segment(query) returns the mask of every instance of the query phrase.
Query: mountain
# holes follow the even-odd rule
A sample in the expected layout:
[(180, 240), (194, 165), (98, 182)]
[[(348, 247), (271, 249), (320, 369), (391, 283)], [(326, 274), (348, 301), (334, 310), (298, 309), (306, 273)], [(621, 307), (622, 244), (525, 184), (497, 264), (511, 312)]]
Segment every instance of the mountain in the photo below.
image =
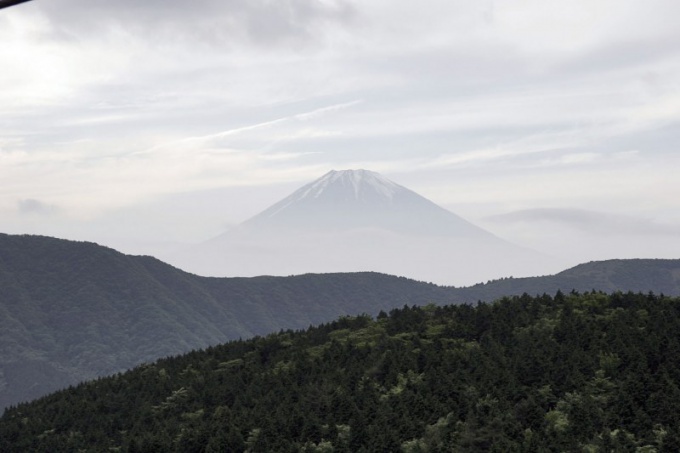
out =
[(490, 233), (472, 224), (412, 191), (391, 181), (377, 173), (365, 170), (346, 170), (342, 171), (331, 171), (320, 178), (302, 187), (290, 195), (254, 217), (241, 224), (239, 229), (260, 230), (270, 233), (279, 230), (285, 230), (289, 233), (322, 230), (337, 232), (352, 229), (379, 229), (406, 234), (448, 236), (483, 239), (489, 241), (500, 241)]
[(263, 211), (210, 241), (163, 259), (181, 268), (201, 275), (222, 276), (286, 275), (303, 273), (373, 271), (450, 285), (471, 284), (497, 277), (540, 275), (562, 268), (555, 259), (507, 242), (410, 190), (376, 173), (365, 170), (330, 171)]
[(239, 338), (248, 338), (285, 329), (300, 329), (332, 320), (340, 316), (365, 313), (372, 315), (406, 305), (440, 304), (492, 300), (503, 295), (522, 294), (554, 294), (559, 288), (566, 293), (574, 289), (654, 291), (680, 296), (680, 260), (624, 260), (585, 264), (553, 276), (527, 279), (510, 278), (464, 288), (444, 287), (377, 273), (308, 274), (290, 277), (208, 278), (187, 273), (150, 257), (124, 255), (112, 249), (90, 243), (35, 236), (0, 235), (0, 408), (43, 395), (51, 391), (89, 379), (121, 371), (142, 363)]
[(238, 341), (143, 366), (129, 372), (83, 384), (8, 410), (0, 418), (0, 450), (7, 453), (33, 451), (294, 452), (615, 452), (677, 452), (680, 448), (680, 299), (637, 294), (588, 294), (505, 298), (493, 304), (407, 307), (380, 314), (375, 320), (368, 316), (348, 317), (300, 332), (286, 331), (246, 341)]

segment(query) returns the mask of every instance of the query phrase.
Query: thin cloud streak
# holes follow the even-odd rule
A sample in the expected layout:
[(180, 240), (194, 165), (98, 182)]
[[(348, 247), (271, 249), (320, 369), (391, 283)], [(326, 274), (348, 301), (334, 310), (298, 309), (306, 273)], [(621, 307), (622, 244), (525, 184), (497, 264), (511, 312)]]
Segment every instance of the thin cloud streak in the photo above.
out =
[(204, 145), (214, 141), (243, 133), (270, 127), (295, 120), (302, 121), (310, 121), (321, 117), (326, 114), (349, 108), (364, 102), (360, 100), (342, 103), (316, 109), (308, 112), (296, 114), (289, 116), (256, 124), (241, 127), (202, 136), (189, 137), (163, 144), (157, 145), (147, 150), (131, 154), (133, 155), (151, 153), (168, 147), (172, 147), (182, 145), (190, 147)]
[(615, 214), (579, 209), (538, 208), (534, 209), (517, 211), (489, 217), (485, 220), (495, 223), (509, 223), (522, 224), (540, 222), (555, 224), (593, 234), (602, 235), (610, 235), (671, 236), (680, 236), (680, 224), (675, 225), (659, 223), (653, 220), (627, 215)]

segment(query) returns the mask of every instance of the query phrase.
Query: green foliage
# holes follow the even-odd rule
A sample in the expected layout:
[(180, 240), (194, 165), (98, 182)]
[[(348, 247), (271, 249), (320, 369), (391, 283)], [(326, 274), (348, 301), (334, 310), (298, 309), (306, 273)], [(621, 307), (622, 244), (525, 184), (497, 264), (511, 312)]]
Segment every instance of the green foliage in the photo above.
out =
[(677, 359), (680, 348), (680, 299), (640, 294), (572, 293), (568, 295), (506, 298), (491, 304), (395, 308), (374, 320), (368, 316), (346, 317), (302, 331), (286, 331), (245, 341), (240, 340), (141, 366), (129, 372), (83, 384), (9, 409), (0, 420), (0, 451), (305, 451), (309, 452), (400, 451), (410, 452), (483, 451), (509, 452), (614, 451), (677, 451), (680, 437), (680, 366)]

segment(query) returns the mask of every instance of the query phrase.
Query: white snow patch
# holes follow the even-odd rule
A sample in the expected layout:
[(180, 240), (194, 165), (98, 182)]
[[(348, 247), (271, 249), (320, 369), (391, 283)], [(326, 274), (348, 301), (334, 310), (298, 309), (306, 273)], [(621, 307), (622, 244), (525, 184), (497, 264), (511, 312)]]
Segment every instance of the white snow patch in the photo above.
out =
[(289, 196), (270, 208), (267, 217), (271, 218), (290, 206), (305, 199), (312, 198), (318, 199), (328, 190), (332, 187), (339, 185), (353, 192), (355, 199), (360, 200), (362, 192), (372, 191), (380, 195), (391, 202), (399, 192), (408, 190), (377, 173), (367, 170), (359, 169), (357, 170), (344, 170), (338, 171), (332, 170), (318, 179), (302, 187)]

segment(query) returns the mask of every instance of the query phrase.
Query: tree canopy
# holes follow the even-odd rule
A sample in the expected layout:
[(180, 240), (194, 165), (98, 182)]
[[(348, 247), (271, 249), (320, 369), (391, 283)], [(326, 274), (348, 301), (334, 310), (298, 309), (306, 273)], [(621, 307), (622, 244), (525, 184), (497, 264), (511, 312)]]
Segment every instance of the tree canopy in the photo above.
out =
[(0, 420), (0, 451), (332, 451), (345, 452), (394, 451), (417, 452), (471, 451), (678, 451), (680, 437), (680, 299), (641, 293), (558, 293), (554, 296), (515, 296), (491, 304), (408, 307), (379, 313), (375, 319), (368, 315), (348, 317), (302, 331), (286, 331), (213, 347), (144, 365), (129, 372), (78, 385), (30, 403), (9, 408)]

